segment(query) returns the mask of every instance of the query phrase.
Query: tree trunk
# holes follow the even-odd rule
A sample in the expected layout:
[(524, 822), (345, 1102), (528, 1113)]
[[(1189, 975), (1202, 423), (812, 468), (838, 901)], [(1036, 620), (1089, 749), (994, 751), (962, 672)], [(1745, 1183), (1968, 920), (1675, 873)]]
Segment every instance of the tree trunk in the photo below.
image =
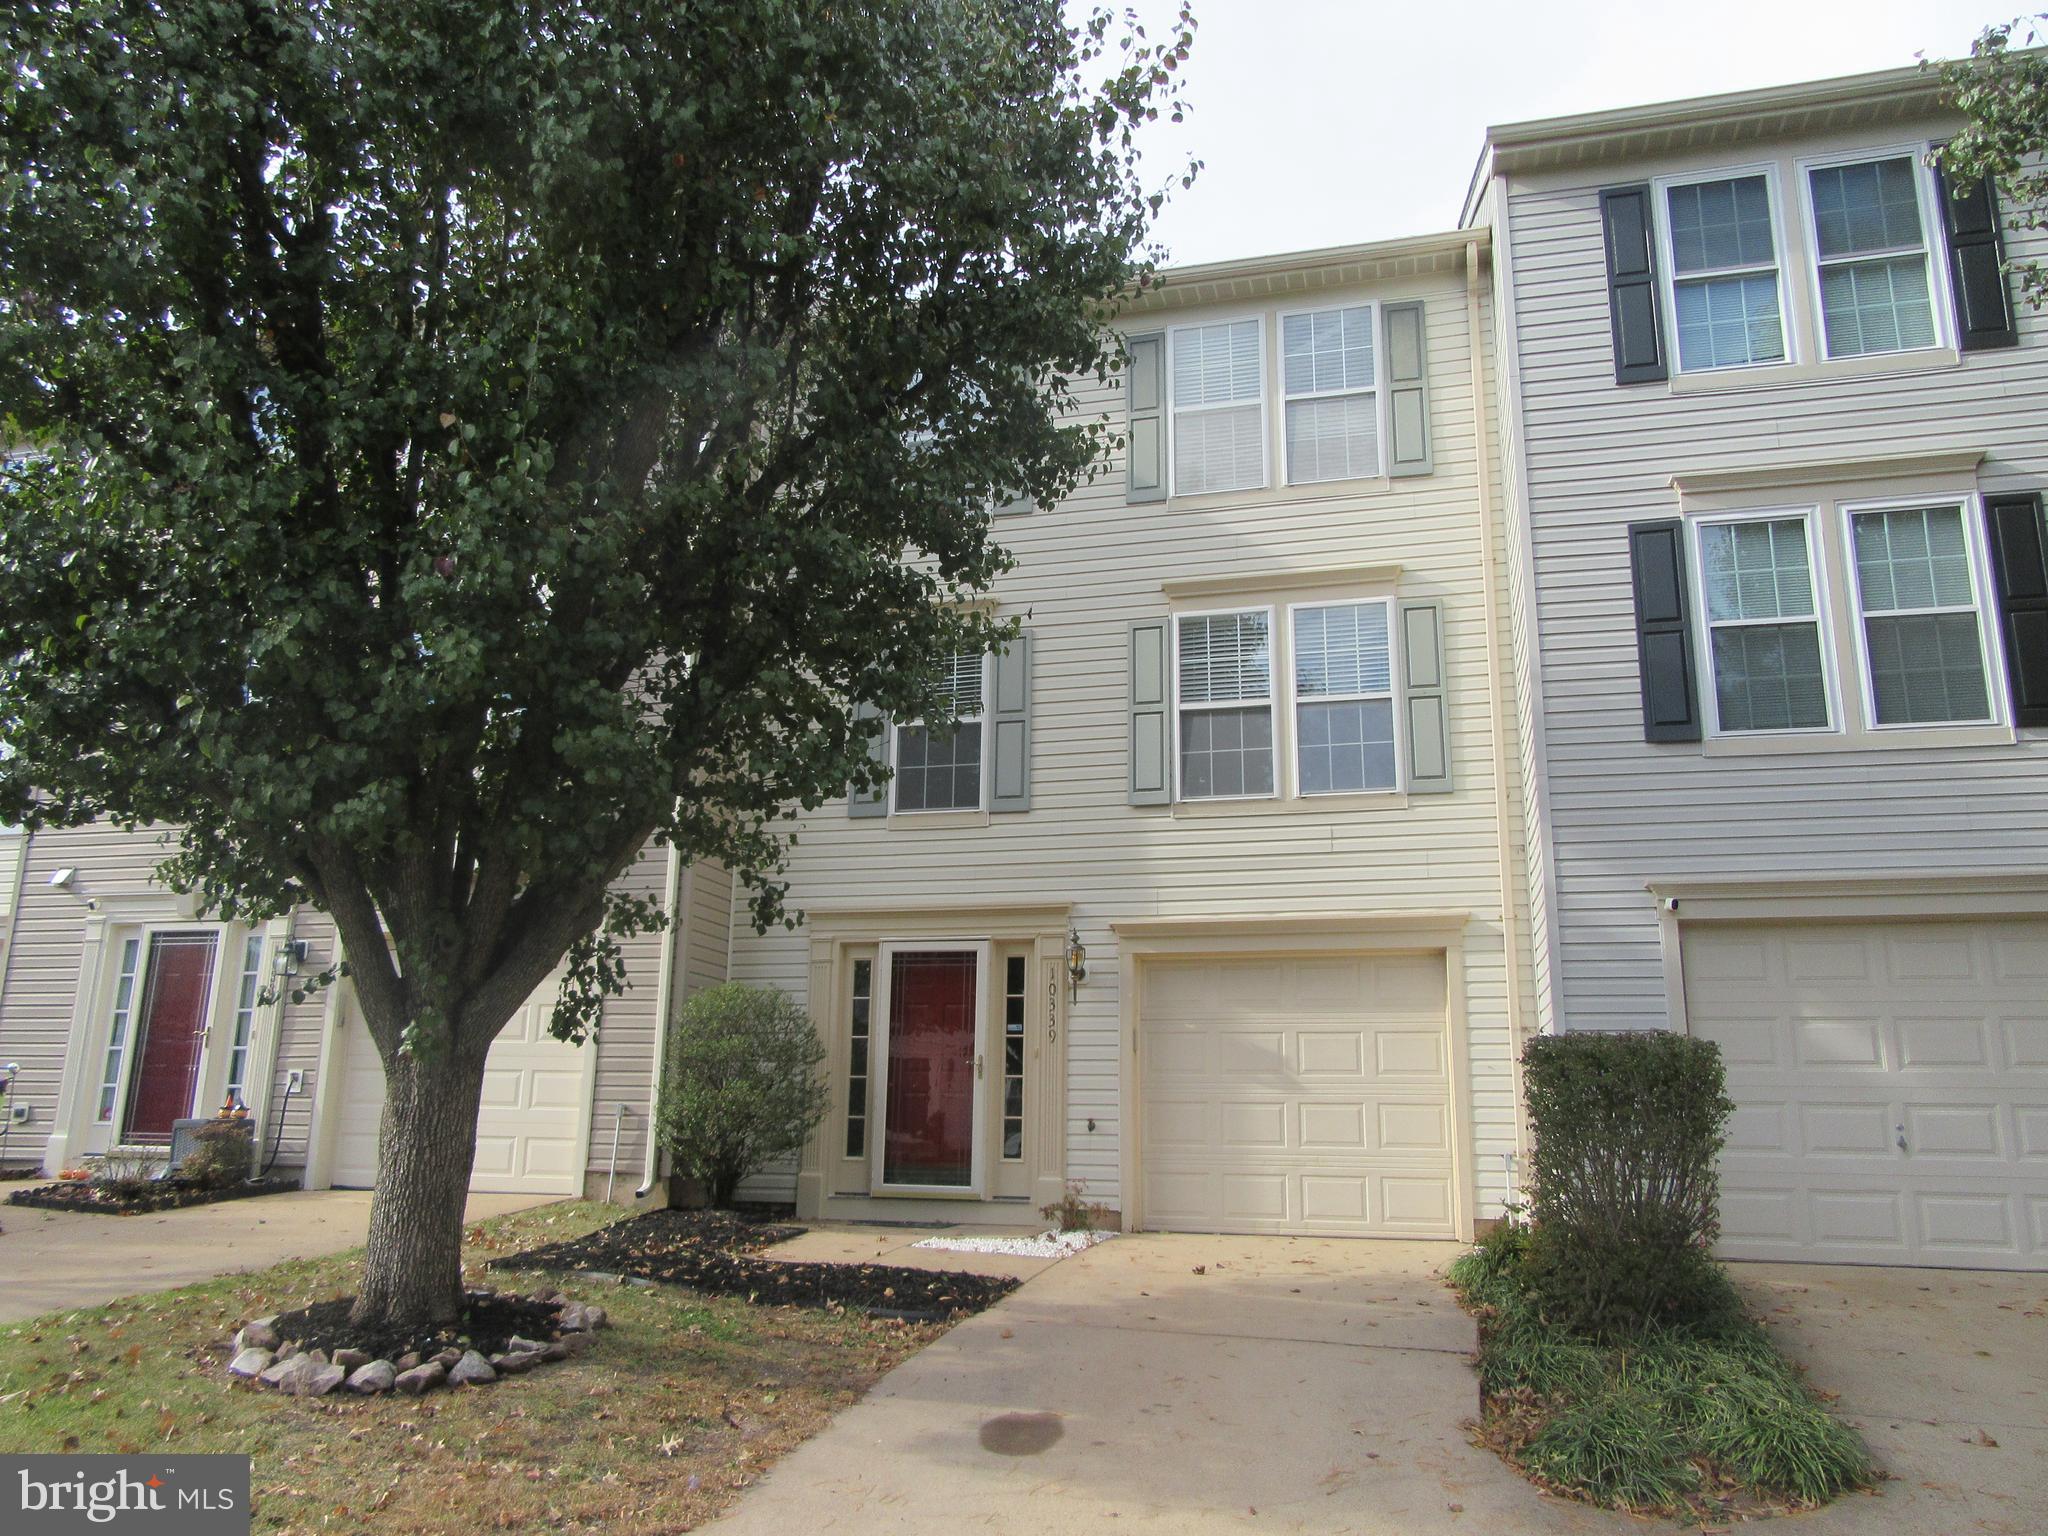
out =
[(355, 1324), (405, 1328), (448, 1323), (459, 1315), (463, 1293), (460, 1256), (464, 1209), (473, 1159), (486, 1050), (470, 1053), (447, 1049), (426, 1060), (396, 1052), (385, 1061), (386, 1096), (381, 1128), (378, 1176), (373, 1196), (364, 1276), (350, 1319)]

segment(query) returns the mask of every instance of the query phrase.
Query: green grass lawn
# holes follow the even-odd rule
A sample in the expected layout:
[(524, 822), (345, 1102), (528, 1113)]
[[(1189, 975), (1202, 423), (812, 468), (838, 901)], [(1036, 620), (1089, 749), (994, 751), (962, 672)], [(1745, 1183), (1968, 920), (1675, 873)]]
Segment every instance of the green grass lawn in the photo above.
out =
[(583, 1357), (478, 1389), (409, 1397), (294, 1399), (231, 1382), (220, 1345), (240, 1322), (351, 1292), (361, 1261), (357, 1251), (0, 1327), (0, 1452), (125, 1451), (237, 1452), (252, 1456), (255, 1529), (270, 1532), (465, 1533), (484, 1531), (685, 1531), (713, 1517), (770, 1463), (822, 1427), (885, 1372), (946, 1330), (826, 1311), (752, 1306), (743, 1300), (481, 1269), (481, 1261), (584, 1233), (618, 1216), (616, 1207), (575, 1202), (520, 1212), (472, 1228), (464, 1256), (474, 1284), (527, 1290), (545, 1281), (604, 1304), (614, 1324)]
[(1658, 1330), (1622, 1343), (1593, 1343), (1545, 1320), (1521, 1276), (1522, 1247), (1512, 1235), (1491, 1241), (1452, 1265), (1450, 1281), (1480, 1321), (1481, 1439), (1542, 1486), (1589, 1503), (1635, 1511), (1702, 1516), (1813, 1507), (1876, 1482), (1878, 1475), (1859, 1436), (1835, 1418), (1733, 1298), (1720, 1320), (1689, 1332)]

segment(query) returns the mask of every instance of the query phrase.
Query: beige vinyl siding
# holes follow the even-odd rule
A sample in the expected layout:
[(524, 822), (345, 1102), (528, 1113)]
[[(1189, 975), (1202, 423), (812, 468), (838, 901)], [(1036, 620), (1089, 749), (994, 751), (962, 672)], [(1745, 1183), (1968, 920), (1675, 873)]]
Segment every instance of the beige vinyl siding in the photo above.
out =
[(696, 992), (728, 980), (732, 935), (734, 882), (729, 872), (717, 862), (706, 860), (692, 865), (689, 871), (689, 904), (679, 999), (684, 999)]
[[(12, 1127), (9, 1159), (24, 1151), (38, 1159), (54, 1126), (83, 951), (85, 898), (148, 890), (151, 870), (168, 852), (154, 831), (126, 832), (106, 821), (80, 827), (40, 832), (28, 841), (5, 986), (0, 988), (0, 1058), (21, 1064), (13, 1102), (30, 1107), (30, 1121)], [(51, 872), (67, 866), (78, 871), (70, 889), (58, 890), (47, 885)]]
[[(1003, 615), (1027, 613), (1035, 642), (1031, 811), (970, 827), (918, 827), (913, 818), (854, 820), (835, 802), (802, 819), (791, 874), (791, 909), (1068, 901), (1090, 970), (1067, 1023), (1068, 1176), (1085, 1180), (1092, 1198), (1119, 1205), (1119, 993), (1126, 980), (1111, 924), (1130, 917), (1410, 911), (1420, 907), (1471, 909), (1465, 951), (1480, 1214), (1495, 1212), (1502, 1192), (1502, 1155), (1514, 1140), (1489, 723), (1464, 275), (1455, 272), (1351, 290), (1375, 299), (1425, 297), (1435, 472), (1418, 478), (1127, 506), (1120, 454), (1058, 508), (998, 522), (997, 535), (1018, 558), (997, 589)], [(1126, 622), (1167, 612), (1162, 581), (1388, 563), (1401, 565), (1400, 596), (1443, 600), (1455, 793), (1364, 809), (1304, 805), (1180, 815), (1126, 804)], [(733, 977), (806, 995), (809, 934), (778, 931), (760, 936), (734, 918)], [(1256, 300), (1282, 309), (1336, 303), (1348, 292), (1332, 289)], [(1091, 386), (1078, 405), (1121, 421), (1121, 394)], [(1133, 332), (1195, 319), (1210, 311), (1192, 308), (1127, 321)], [(1250, 299), (1214, 314), (1246, 312)]]
[[(2019, 305), (2020, 347), (1965, 355), (1958, 366), (1930, 368), (1902, 359), (1893, 377), (1834, 372), (1822, 379), (1774, 384), (1760, 371), (1753, 389), (1676, 394), (1664, 385), (1614, 385), (1597, 189), (1712, 159), (1551, 174), (1516, 183), (1509, 198), (1512, 286), (1517, 321), (1555, 877), (1561, 1017), (1580, 1028), (1663, 1024), (1667, 1007), (1657, 927), (1643, 884), (1648, 878), (1719, 874), (1766, 876), (1959, 868), (1987, 872), (2040, 869), (2048, 853), (2048, 736), (2024, 732), (2019, 744), (1936, 749), (1901, 743), (1883, 750), (1707, 758), (1697, 745), (1652, 746), (1643, 742), (1625, 524), (1679, 515), (1672, 471), (1982, 448), (1981, 490), (2048, 487), (2048, 438), (2042, 434), (2048, 318)], [(1801, 150), (1896, 144), (1942, 131), (1932, 123), (1800, 146)], [(2023, 260), (2048, 254), (2039, 232), (2009, 237), (2008, 255)], [(1727, 149), (1726, 164), (1756, 157), (1754, 145)]]
[[(275, 1028), (277, 1041), (264, 1117), (265, 1158), (276, 1148), (276, 1169), (302, 1169), (306, 1161), (316, 1074), (329, 1005), (328, 991), (322, 989), (295, 1003), (285, 989), (270, 1008), (259, 1012), (258, 1029)], [(339, 949), (333, 923), (324, 913), (302, 907), (292, 914), (293, 936), (308, 943), (308, 957), (301, 967), (301, 981), (331, 970)], [(297, 1068), (305, 1073), (303, 1090), (286, 1098), (287, 1074)], [(256, 1106), (258, 1085), (252, 1082), (247, 1097)]]
[[(597, 1051), (595, 1095), (591, 1113), (587, 1168), (595, 1194), (602, 1195), (602, 1180), (612, 1167), (614, 1126), (618, 1125), (617, 1169), (627, 1191), (639, 1185), (653, 1103), (652, 1077), (661, 947), (669, 938), (665, 932), (652, 932), (621, 941), (622, 955), (630, 984), (625, 992), (605, 999), (597, 1039), (580, 1047)], [(665, 899), (669, 850), (649, 843), (613, 888), (660, 904)]]

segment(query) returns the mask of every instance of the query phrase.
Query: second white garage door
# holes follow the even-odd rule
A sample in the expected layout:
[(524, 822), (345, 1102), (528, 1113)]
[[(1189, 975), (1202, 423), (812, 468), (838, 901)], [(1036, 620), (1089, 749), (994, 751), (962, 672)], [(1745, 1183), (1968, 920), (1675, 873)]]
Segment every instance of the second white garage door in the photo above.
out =
[(2048, 922), (1978, 920), (1687, 926), (1681, 940), (1690, 1031), (1721, 1045), (1734, 1110), (1722, 1164), (1723, 1255), (1727, 1257), (1996, 1268), (2048, 1268)]
[[(596, 1045), (573, 1046), (554, 1039), (547, 1029), (559, 983), (551, 981), (536, 991), (493, 1043), (486, 1065), (471, 1188), (476, 1191), (577, 1196), (583, 1192)], [(343, 1078), (331, 1178), (337, 1187), (370, 1187), (375, 1181), (384, 1086), (381, 1063), (351, 998), (346, 1005), (339, 1056)]]
[(1142, 1225), (1154, 1230), (1428, 1237), (1454, 1236), (1451, 1083), (1443, 956), (1435, 955), (1144, 962), (1141, 975), (1139, 1059)]

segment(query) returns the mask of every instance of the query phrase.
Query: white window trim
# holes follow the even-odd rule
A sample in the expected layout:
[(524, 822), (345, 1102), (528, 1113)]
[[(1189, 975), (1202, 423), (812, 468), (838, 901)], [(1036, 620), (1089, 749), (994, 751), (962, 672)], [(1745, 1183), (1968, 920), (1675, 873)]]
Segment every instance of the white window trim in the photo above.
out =
[[(1845, 501), (1836, 508), (1862, 696), (1862, 725), (1869, 733), (1886, 735), (2005, 725), (2008, 690), (2001, 639), (1990, 626), (1988, 553), (1981, 532), (1983, 514), (1979, 495), (1973, 493)], [(1975, 619), (1990, 714), (1976, 719), (1879, 724), (1876, 715), (1876, 698), (1855, 549), (1854, 517), (1861, 513), (1953, 507), (1960, 508)], [(1951, 608), (1889, 610), (1877, 617), (1961, 611)]]
[[(1820, 535), (1818, 506), (1811, 504), (1796, 506), (1760, 507), (1687, 517), (1686, 539), (1693, 590), (1696, 595), (1693, 620), (1706, 728), (1709, 739), (1747, 741), (1839, 735), (1843, 728), (1840, 679), (1833, 638), (1832, 609), (1824, 543)], [(1712, 639), (1715, 628), (1775, 626), (1808, 621), (1800, 618), (1714, 621), (1709, 618), (1708, 583), (1700, 530), (1704, 526), (1799, 520), (1804, 526), (1813, 599), (1812, 622), (1817, 632), (1828, 721), (1824, 727), (1803, 726), (1760, 730), (1723, 730), (1719, 717), (1718, 682), (1713, 663)]]
[[(1310, 801), (1406, 793), (1406, 723), (1401, 684), (1405, 673), (1397, 600), (1390, 594), (1347, 599), (1321, 599), (1289, 603), (1286, 608), (1286, 663), (1288, 703), (1287, 724), (1288, 791), (1290, 798)], [(1384, 607), (1387, 616), (1389, 651), (1389, 686), (1387, 694), (1393, 720), (1394, 782), (1388, 786), (1351, 790), (1303, 791), (1299, 776), (1299, 710), (1302, 702), (1333, 703), (1378, 700), (1375, 694), (1318, 695), (1306, 700), (1300, 694), (1294, 658), (1294, 616), (1301, 610), (1376, 605)]]
[[(1381, 300), (1360, 298), (1319, 305), (1278, 309), (1273, 316), (1274, 353), (1273, 376), (1279, 407), (1273, 427), (1277, 434), (1281, 485), (1289, 488), (1340, 485), (1355, 481), (1384, 479), (1387, 475), (1387, 432), (1385, 370), (1385, 345)], [(1373, 397), (1377, 462), (1370, 474), (1299, 480), (1293, 479), (1287, 459), (1286, 442), (1287, 407), (1294, 402), (1345, 398), (1366, 393)], [(1373, 384), (1368, 388), (1290, 393), (1286, 387), (1285, 326), (1288, 318), (1343, 311), (1354, 308), (1366, 308), (1373, 350)]]
[[(1279, 684), (1277, 675), (1282, 660), (1281, 643), (1276, 634), (1274, 606), (1268, 603), (1214, 608), (1175, 610), (1170, 616), (1171, 656), (1170, 698), (1172, 703), (1170, 752), (1172, 756), (1175, 803), (1195, 804), (1272, 801), (1281, 798), (1280, 752), (1283, 746), (1277, 715)], [(1269, 716), (1269, 735), (1274, 756), (1273, 791), (1260, 794), (1190, 796), (1185, 793), (1181, 720), (1184, 708), (1200, 713), (1229, 709), (1250, 709), (1258, 703), (1255, 699), (1184, 705), (1180, 695), (1181, 648), (1180, 641), (1181, 622), (1186, 619), (1248, 614), (1254, 612), (1265, 613), (1268, 626), (1268, 693), (1265, 701)]]
[[(891, 939), (878, 942), (870, 989), (869, 1064), (870, 1106), (879, 1106), (880, 1114), (870, 1112), (867, 1123), (872, 1193), (877, 1196), (935, 1196), (982, 1199), (987, 1181), (987, 1135), (988, 1099), (986, 1075), (988, 1056), (989, 1008), (988, 1004), (992, 942), (985, 938), (966, 939)], [(982, 1069), (975, 1074), (971, 1097), (970, 1184), (963, 1186), (889, 1184), (884, 1177), (888, 1130), (890, 1019), (893, 1004), (891, 971), (894, 956), (898, 953), (967, 953), (975, 956), (974, 1050)]]
[[(1165, 446), (1168, 497), (1237, 495), (1269, 489), (1273, 485), (1272, 456), (1273, 415), (1270, 406), (1273, 390), (1270, 310), (1248, 310), (1206, 316), (1198, 321), (1167, 327), (1164, 388)], [(1254, 485), (1190, 492), (1181, 491), (1176, 473), (1178, 424), (1181, 415), (1240, 409), (1256, 403), (1259, 413), (1260, 477)], [(1237, 401), (1222, 405), (1181, 407), (1174, 386), (1174, 363), (1180, 337), (1190, 331), (1238, 324), (1249, 320), (1257, 323), (1259, 391), (1256, 400)]]
[[(1652, 216), (1657, 238), (1660, 297), (1669, 320), (1673, 373), (1689, 375), (1722, 375), (1785, 367), (1802, 361), (1799, 332), (1791, 302), (1783, 200), (1777, 164), (1767, 162), (1665, 176), (1652, 179)], [(1777, 360), (1684, 367), (1679, 344), (1676, 292), (1678, 281), (1668, 203), (1669, 193), (1678, 188), (1753, 177), (1763, 177), (1772, 225), (1772, 244), (1784, 356)], [(1762, 268), (1736, 267), (1685, 276), (1686, 281), (1755, 274)]]
[[(1924, 141), (1863, 149), (1850, 153), (1795, 158), (1802, 222), (1802, 251), (1816, 356), (1826, 362), (1847, 362), (1870, 358), (1911, 357), (1954, 348), (1953, 311), (1946, 261), (1936, 259), (1936, 243), (1941, 233), (1934, 221), (1939, 211), (1933, 171), (1925, 162), (1930, 145)], [(1913, 170), (1920, 226), (1922, 256), (1927, 272), (1933, 339), (1927, 347), (1834, 355), (1828, 350), (1816, 219), (1812, 195), (1811, 173), (1816, 170), (1870, 163), (1905, 158)], [(1886, 259), (1882, 252), (1832, 260), (1831, 265)]]
[(986, 812), (989, 807), (989, 786), (991, 767), (991, 738), (986, 725), (991, 682), (989, 653), (983, 653), (981, 660), (981, 711), (975, 714), (958, 716), (955, 726), (981, 725), (981, 751), (978, 767), (976, 804), (969, 806), (902, 808), (897, 805), (897, 788), (900, 783), (900, 730), (925, 728), (923, 717), (913, 720), (888, 722), (891, 772), (889, 787), (888, 812), (889, 816), (962, 815)]

